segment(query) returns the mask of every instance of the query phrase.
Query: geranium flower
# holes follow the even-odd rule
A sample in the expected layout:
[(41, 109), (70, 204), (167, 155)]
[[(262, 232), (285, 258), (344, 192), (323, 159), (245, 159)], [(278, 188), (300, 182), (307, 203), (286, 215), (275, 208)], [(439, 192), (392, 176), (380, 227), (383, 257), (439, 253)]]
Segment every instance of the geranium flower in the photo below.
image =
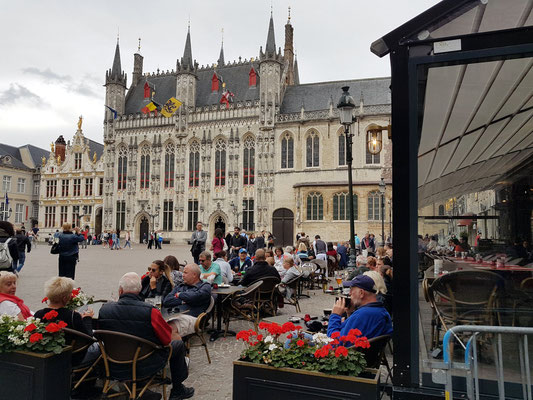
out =
[(61, 329), (66, 327), (69, 325), (63, 321), (59, 321), (58, 324), (58, 325)]
[(257, 339), (258, 341), (262, 341), (263, 339), (263, 335), (259, 334), (261, 335), (257, 335)]
[(348, 332), (348, 336), (349, 335), (361, 336), (362, 334), (360, 330), (358, 329), (352, 329)]
[(71, 298), (74, 298), (78, 296), (81, 290), (81, 288), (77, 288), (72, 290)]
[(58, 324), (54, 323), (50, 323), (46, 326), (45, 330), (50, 333), (52, 333), (57, 332), (61, 330), (61, 328)]
[(335, 357), (337, 357), (337, 358), (342, 355), (346, 357), (347, 355), (348, 357), (348, 351), (344, 346), (340, 346), (336, 348), (335, 353)]
[(297, 341), (297, 345), (298, 347), (302, 347), (305, 343), (304, 341), (300, 339), (300, 340)]
[(260, 328), (258, 329), (267, 329), (269, 325), (268, 323), (261, 321), (263, 322), (260, 322), (258, 327)]
[(282, 328), (283, 332), (284, 333), (288, 332), (293, 331), (296, 329), (294, 324), (293, 323), (289, 321), (289, 322), (284, 323), (281, 328)]
[(237, 333), (236, 338), (238, 340), (240, 339), (247, 342), (249, 339), (250, 334), (249, 333), (248, 331), (244, 331), (244, 330)]
[(58, 315), (57, 311), (53, 310), (51, 310), (43, 316), (43, 319), (46, 320), (51, 320), (57, 317)]
[(30, 336), (29, 341), (32, 343), (38, 342), (38, 341), (42, 340), (43, 337), (42, 334), (38, 333), (35, 333)]
[(42, 303), (44, 303), (48, 301), (48, 297), (45, 297), (42, 299)]
[(24, 332), (30, 332), (36, 329), (37, 328), (35, 324), (32, 323), (28, 325), (24, 328)]
[(340, 338), (340, 333), (339, 331), (335, 331), (337, 332), (333, 332), (331, 335), (331, 338), (334, 339), (338, 338), (339, 336)]

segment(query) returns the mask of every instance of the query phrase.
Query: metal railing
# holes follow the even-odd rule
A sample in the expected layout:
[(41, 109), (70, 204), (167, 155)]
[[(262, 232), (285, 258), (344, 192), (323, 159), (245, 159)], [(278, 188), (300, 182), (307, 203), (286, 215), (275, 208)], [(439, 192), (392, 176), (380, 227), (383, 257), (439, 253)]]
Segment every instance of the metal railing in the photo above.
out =
[[(437, 371), (444, 371), (445, 377), (441, 373), (442, 382), (436, 382), (445, 384), (445, 400), (453, 400), (452, 369), (461, 369), (466, 371), (466, 382), (467, 396), (469, 400), (479, 400), (480, 396), (479, 385), (477, 344), (480, 334), (492, 334), (496, 339), (493, 345), (495, 365), (497, 375), (498, 393), (499, 399), (506, 400), (503, 362), (502, 339), (502, 334), (518, 336), (520, 364), (520, 373), (523, 399), (532, 400), (532, 375), (529, 357), (528, 336), (533, 336), (533, 328), (523, 327), (488, 326), (458, 325), (448, 330), (443, 339), (443, 362), (432, 362), (431, 366), (438, 369), (433, 371), (434, 380), (441, 380)], [(469, 332), (473, 334), (468, 340), (465, 347), (464, 363), (453, 362), (453, 349), (452, 342), (453, 338), (464, 332)]]

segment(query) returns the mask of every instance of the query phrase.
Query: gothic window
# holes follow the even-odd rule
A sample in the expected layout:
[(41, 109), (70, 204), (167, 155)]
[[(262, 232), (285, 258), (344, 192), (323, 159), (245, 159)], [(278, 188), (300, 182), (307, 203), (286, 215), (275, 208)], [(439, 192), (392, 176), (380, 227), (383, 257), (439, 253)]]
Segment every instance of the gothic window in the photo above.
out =
[(198, 200), (189, 200), (188, 203), (188, 231), (192, 231), (195, 230), (196, 224), (198, 220)]
[(173, 201), (164, 201), (163, 214), (163, 230), (166, 231), (172, 231), (173, 211)]
[(445, 212), (444, 205), (439, 205), (438, 208), (438, 215), (441, 216), (445, 215)]
[(292, 137), (289, 133), (285, 133), (284, 137), (282, 138), (281, 145), (281, 168), (294, 168), (294, 141)]
[(250, 69), (249, 76), (249, 87), (256, 87), (257, 75), (253, 67)]
[(243, 185), (254, 185), (255, 165), (255, 141), (250, 137), (244, 141), (243, 173)]
[(74, 156), (74, 169), (77, 170), (81, 169), (82, 161), (82, 154), (80, 153), (75, 153)]
[(368, 220), (373, 220), (377, 221), (380, 220), (380, 196), (379, 192), (375, 191), (374, 192), (370, 192), (368, 195)]
[(372, 154), (368, 149), (368, 146), (365, 146), (366, 150), (366, 164), (380, 164), (380, 153), (376, 154)]
[(189, 163), (189, 187), (199, 187), (199, 174), (200, 152), (200, 147), (199, 142), (195, 141), (190, 144)]
[(80, 219), (79, 210), (80, 212), (80, 206), (73, 206), (72, 209), (72, 227), (79, 227)]
[(140, 171), (140, 189), (148, 189), (150, 184), (150, 149), (148, 146), (144, 146), (141, 150)]
[(47, 198), (56, 197), (57, 191), (57, 181), (55, 180), (47, 180), (46, 183), (46, 196)]
[(254, 200), (243, 200), (243, 228), (247, 231), (254, 231)]
[(338, 150), (339, 166), (342, 166), (347, 164), (346, 153), (346, 137), (344, 133), (340, 133), (338, 137)]
[(92, 196), (93, 194), (93, 178), (86, 178), (85, 181), (85, 196)]
[(313, 131), (306, 137), (306, 167), (319, 167), (319, 137), (318, 132)]
[(321, 193), (315, 192), (311, 192), (307, 197), (307, 220), (323, 220), (323, 197)]
[[(348, 193), (344, 192), (333, 195), (333, 220), (349, 220), (350, 216), (349, 199)], [(353, 198), (354, 220), (358, 220), (358, 197), (354, 194)]]
[(215, 144), (215, 186), (225, 186), (226, 168), (226, 142), (219, 138)]
[(61, 226), (65, 223), (68, 222), (68, 206), (60, 206), (60, 221), (59, 225)]
[(56, 207), (54, 206), (46, 206), (45, 209), (45, 227), (49, 228), (51, 227), (55, 227), (55, 221)]
[(99, 188), (98, 195), (101, 196), (103, 195), (104, 182), (104, 178), (101, 178), (100, 176), (99, 181)]
[(118, 190), (124, 190), (126, 189), (127, 179), (127, 151), (124, 147), (119, 150), (118, 155), (119, 153), (118, 162)]
[(175, 165), (174, 144), (167, 144), (165, 152), (165, 179), (164, 188), (174, 188), (174, 175)]
[(62, 189), (61, 194), (62, 192), (62, 197), (68, 197), (69, 193), (69, 181), (68, 179), (64, 179), (63, 181), (62, 179)]
[(116, 216), (116, 228), (122, 230), (126, 229), (125, 228), (125, 224), (126, 206), (126, 202), (124, 201), (117, 201)]
[(79, 197), (80, 195), (81, 197), (81, 178), (76, 178), (74, 179), (73, 180), (73, 196)]

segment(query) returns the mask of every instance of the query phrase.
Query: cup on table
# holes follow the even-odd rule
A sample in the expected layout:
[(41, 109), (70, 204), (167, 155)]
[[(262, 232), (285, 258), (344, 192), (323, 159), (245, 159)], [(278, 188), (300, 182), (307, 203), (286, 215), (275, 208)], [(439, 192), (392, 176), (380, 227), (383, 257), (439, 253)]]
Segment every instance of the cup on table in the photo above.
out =
[(154, 300), (154, 304), (157, 308), (161, 309), (162, 303), (162, 296), (155, 296)]
[(443, 260), (439, 259), (435, 259), (437, 260), (434, 260), (434, 275), (436, 275), (440, 274), (443, 268)]

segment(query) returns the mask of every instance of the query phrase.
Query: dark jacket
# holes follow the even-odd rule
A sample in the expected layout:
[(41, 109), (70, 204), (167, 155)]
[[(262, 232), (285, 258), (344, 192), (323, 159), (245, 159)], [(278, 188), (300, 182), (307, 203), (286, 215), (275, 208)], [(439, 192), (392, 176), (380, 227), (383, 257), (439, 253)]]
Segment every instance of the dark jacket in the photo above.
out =
[(247, 251), (250, 256), (254, 256), (256, 251), (258, 248), (257, 243), (257, 239), (252, 240), (248, 240), (247, 245)]
[(265, 238), (261, 235), (260, 235), (256, 237), (256, 249), (264, 249), (265, 247)]
[[(18, 262), (19, 256), (16, 238), (11, 236), (11, 240), (9, 242), (7, 246), (8, 246), (9, 252), (13, 260), (13, 261)], [(7, 232), (0, 228), (0, 243), (5, 243), (10, 237)], [(7, 268), (3, 269), (7, 271)]]
[(69, 232), (64, 232), (59, 235), (60, 256), (71, 256), (79, 253), (78, 243), (84, 241), (84, 236), (80, 234), (75, 234), (74, 232), (68, 231)]
[(259, 280), (264, 277), (276, 277), (281, 283), (281, 280), (278, 272), (275, 268), (271, 266), (265, 261), (257, 261), (254, 265), (246, 270), (246, 273), (241, 281), (241, 286), (246, 286), (250, 284)]
[[(195, 285), (191, 286), (184, 283), (176, 286), (164, 299), (163, 306), (171, 308), (176, 306), (182, 312), (186, 310), (190, 311), (186, 314), (196, 317), (207, 310), (211, 301), (211, 284), (201, 281)], [(175, 297), (176, 293), (179, 293), (179, 298)]]
[(31, 249), (31, 244), (27, 236), (23, 234), (18, 234), (16, 235), (15, 235), (17, 246), (19, 252), (24, 252), (26, 248), (27, 253), (30, 253)]
[(164, 274), (157, 280), (155, 289), (151, 289), (150, 284), (150, 276), (148, 275), (143, 278), (141, 282), (142, 288), (140, 294), (138, 295), (144, 299), (147, 298), (152, 298), (156, 296), (162, 296), (164, 299), (172, 289), (172, 285), (168, 279)]
[(245, 271), (252, 266), (252, 262), (249, 256), (246, 258), (244, 263), (243, 264), (241, 268), (240, 263), (240, 257), (233, 257), (229, 262), (230, 265), (232, 269), (236, 271), (241, 272)]
[[(238, 248), (246, 248), (247, 244), (247, 240), (246, 237), (243, 236), (239, 234), (240, 235), (233, 235), (231, 239), (231, 243), (230, 250), (232, 245)], [(232, 251), (236, 251), (234, 250), (232, 249)], [(237, 252), (239, 251), (237, 250), (236, 250)]]

